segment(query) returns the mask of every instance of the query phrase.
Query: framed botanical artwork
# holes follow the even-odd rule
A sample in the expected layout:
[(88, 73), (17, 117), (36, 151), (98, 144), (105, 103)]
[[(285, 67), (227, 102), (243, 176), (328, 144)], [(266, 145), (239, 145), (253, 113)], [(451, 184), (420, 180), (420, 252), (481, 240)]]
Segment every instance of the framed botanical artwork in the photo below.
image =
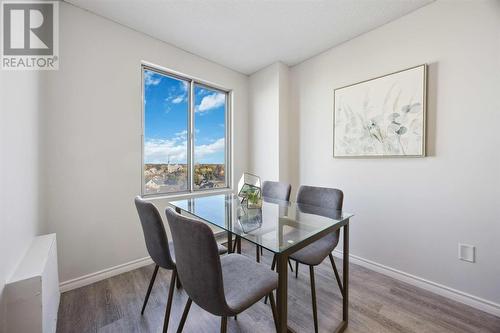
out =
[(426, 116), (427, 65), (425, 64), (339, 88), (334, 90), (334, 132), (333, 153), (334, 157), (425, 157)]

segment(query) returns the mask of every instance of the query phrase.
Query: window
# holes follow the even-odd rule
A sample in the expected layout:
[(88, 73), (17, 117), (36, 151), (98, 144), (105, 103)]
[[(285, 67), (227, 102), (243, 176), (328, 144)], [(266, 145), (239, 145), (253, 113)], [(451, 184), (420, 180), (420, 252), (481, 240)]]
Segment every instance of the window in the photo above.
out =
[(225, 166), (225, 157), (226, 125), (225, 118), (227, 99), (227, 94), (202, 85), (194, 84), (194, 106), (195, 104), (194, 120), (194, 190), (221, 187), (226, 187)]
[(144, 65), (142, 66), (143, 88), (143, 195), (183, 193), (229, 187), (228, 144), (228, 117), (229, 93), (225, 91), (190, 78), (172, 74)]

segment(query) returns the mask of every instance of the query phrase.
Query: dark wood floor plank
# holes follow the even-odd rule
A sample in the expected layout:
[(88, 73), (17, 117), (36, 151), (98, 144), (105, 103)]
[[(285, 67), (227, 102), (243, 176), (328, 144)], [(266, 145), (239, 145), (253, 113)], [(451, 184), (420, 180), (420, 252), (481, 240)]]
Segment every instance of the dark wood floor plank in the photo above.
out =
[(95, 320), (98, 328), (100, 328), (121, 319), (123, 315), (120, 310), (119, 303), (119, 299), (123, 297), (121, 290), (117, 292), (116, 297), (112, 290), (112, 285), (115, 285), (120, 279), (120, 277), (117, 278), (112, 280), (109, 279), (98, 282), (94, 284), (94, 291), (96, 294), (96, 311), (94, 315)]
[(62, 320), (58, 319), (57, 332), (72, 332), (87, 333), (96, 332), (97, 328), (98, 328), (96, 320), (97, 315), (96, 298), (97, 295), (94, 284), (86, 287), (76, 289), (62, 294), (58, 314), (58, 318), (62, 318)]
[[(350, 322), (346, 333), (480, 333), (500, 333), (500, 318), (488, 314), (356, 265), (350, 265)], [(150, 265), (97, 283), (62, 294), (57, 329), (57, 333), (74, 332), (90, 333), (129, 332), (134, 333), (161, 332), (162, 328), (171, 272), (160, 269), (144, 315), (140, 316), (140, 310), (154, 266)], [(319, 332), (331, 332), (341, 320), (342, 298), (328, 257), (315, 271)], [(289, 274), (289, 326), (297, 332), (314, 332), (312, 314), (308, 267), (300, 267), (298, 279), (294, 274)], [(228, 317), (228, 332), (235, 333), (264, 332), (275, 332), (270, 306), (262, 300), (238, 316), (238, 321)], [(212, 315), (201, 309), (193, 303), (183, 332), (220, 332), (220, 318)], [(176, 331), (187, 297), (184, 291), (176, 289), (174, 293), (169, 332)], [(255, 258), (255, 247), (242, 241), (243, 254)], [(270, 267), (273, 255), (265, 250), (260, 262)], [(342, 276), (342, 261), (336, 258), (337, 267)]]

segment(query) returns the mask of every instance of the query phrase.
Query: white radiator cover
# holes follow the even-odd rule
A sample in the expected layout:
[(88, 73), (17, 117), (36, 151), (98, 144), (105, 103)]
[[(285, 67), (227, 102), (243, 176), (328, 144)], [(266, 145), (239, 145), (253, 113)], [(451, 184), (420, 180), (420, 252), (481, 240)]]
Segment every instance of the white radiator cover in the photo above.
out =
[(57, 320), (57, 315), (60, 297), (57, 259), (56, 234), (50, 234), (41, 236), (35, 237), (29, 249), (13, 275), (6, 285), (6, 324), (7, 332), (25, 333), (52, 333), (56, 332)]

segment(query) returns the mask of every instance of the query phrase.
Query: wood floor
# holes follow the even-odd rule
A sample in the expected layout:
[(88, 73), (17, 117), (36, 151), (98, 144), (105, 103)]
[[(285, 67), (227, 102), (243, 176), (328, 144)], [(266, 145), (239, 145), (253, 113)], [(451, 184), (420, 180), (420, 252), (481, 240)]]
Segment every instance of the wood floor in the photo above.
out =
[[(399, 332), (447, 332), (451, 333), (470, 332), (500, 332), (500, 318), (488, 314), (385, 276), (356, 265), (350, 265), (350, 317), (349, 326), (346, 332), (354, 333)], [(151, 265), (78, 289), (63, 293), (61, 299), (57, 332), (161, 332), (171, 272), (160, 269), (144, 317), (139, 314), (153, 268)], [(341, 317), (341, 297), (328, 259), (315, 269), (318, 304), (319, 332), (332, 332)], [(288, 317), (289, 327), (298, 332), (314, 332), (313, 326), (308, 267), (300, 265), (298, 280), (294, 274), (289, 274), (289, 307)], [(234, 319), (228, 319), (228, 332), (275, 332), (270, 307), (261, 301)], [(193, 303), (183, 332), (219, 332), (220, 319), (205, 312)], [(176, 331), (186, 299), (185, 293), (181, 290), (175, 290), (169, 332)], [(243, 254), (255, 257), (255, 248), (251, 245), (243, 243)], [(270, 266), (272, 254), (264, 251), (263, 263)], [(338, 268), (342, 268), (341, 260), (336, 259)]]

